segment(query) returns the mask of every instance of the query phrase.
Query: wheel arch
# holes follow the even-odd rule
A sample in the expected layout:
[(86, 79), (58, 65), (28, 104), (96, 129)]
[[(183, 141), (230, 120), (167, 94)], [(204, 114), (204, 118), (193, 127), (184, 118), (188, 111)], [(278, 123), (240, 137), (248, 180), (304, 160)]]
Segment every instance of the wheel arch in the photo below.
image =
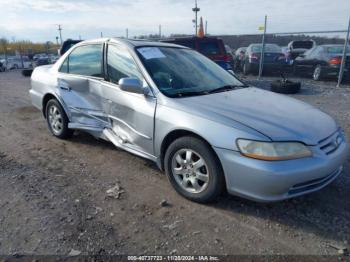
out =
[(66, 114), (69, 120), (70, 120), (70, 115), (69, 115), (65, 105), (60, 98), (55, 95), (51, 93), (47, 93), (43, 96), (42, 103), (42, 112), (44, 117), (46, 118), (46, 106), (48, 102), (52, 99), (54, 99), (58, 101), (62, 107)]
[(201, 140), (207, 144), (209, 148), (210, 148), (217, 159), (217, 160), (220, 165), (220, 167), (223, 171), (223, 167), (221, 162), (218, 156), (210, 143), (203, 137), (196, 133), (195, 132), (183, 129), (175, 129), (177, 130), (173, 130), (166, 135), (163, 140), (161, 144), (160, 153), (160, 166), (161, 170), (164, 170), (164, 159), (167, 148), (169, 147), (171, 143), (177, 139), (182, 137), (189, 136), (195, 137)]

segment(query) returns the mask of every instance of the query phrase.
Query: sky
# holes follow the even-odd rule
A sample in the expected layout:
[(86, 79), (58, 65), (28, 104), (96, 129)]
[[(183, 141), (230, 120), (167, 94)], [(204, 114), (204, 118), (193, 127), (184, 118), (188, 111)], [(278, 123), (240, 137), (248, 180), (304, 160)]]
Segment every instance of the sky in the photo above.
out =
[[(129, 31), (129, 37), (146, 34), (158, 34), (159, 23), (162, 25), (162, 34), (167, 36), (171, 34), (194, 34), (193, 9), (195, 0), (73, 0), (0, 0), (0, 37), (5, 37), (11, 40), (30, 40), (36, 42), (54, 41), (58, 35), (57, 25), (61, 24), (63, 29), (62, 34), (63, 38), (82, 39), (98, 38), (102, 32), (105, 37), (120, 36), (125, 36), (127, 27)], [(208, 33), (214, 35), (243, 34), (253, 34), (260, 33), (258, 28), (263, 25), (265, 15), (268, 15), (267, 32), (271, 33), (282, 32), (331, 30), (343, 30), (347, 29), (350, 13), (350, 0), (210, 0), (198, 0), (198, 4), (201, 9), (199, 16), (208, 21)]]

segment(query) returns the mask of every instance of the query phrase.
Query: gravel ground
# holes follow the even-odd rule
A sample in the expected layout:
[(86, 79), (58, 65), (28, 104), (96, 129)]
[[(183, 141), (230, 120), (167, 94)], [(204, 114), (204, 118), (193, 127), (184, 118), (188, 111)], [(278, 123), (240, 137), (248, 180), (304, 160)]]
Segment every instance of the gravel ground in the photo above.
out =
[[(346, 163), (343, 175), (325, 189), (300, 198), (273, 204), (260, 204), (231, 196), (223, 195), (215, 204), (201, 205), (187, 201), (174, 192), (166, 178), (153, 163), (117, 149), (113, 145), (96, 139), (87, 134), (78, 132), (70, 141), (59, 140), (50, 135), (42, 114), (31, 106), (29, 97), (30, 79), (22, 77), (19, 72), (0, 73), (0, 254), (6, 255), (21, 254), (114, 254), (214, 254), (245, 254), (338, 255), (338, 249), (349, 248), (350, 232), (350, 160)], [(335, 88), (335, 82), (319, 82), (305, 81), (301, 93), (293, 97), (312, 104), (333, 116), (343, 127), (350, 139), (350, 88)], [(272, 78), (258, 82), (251, 77), (245, 80), (266, 89)], [(118, 192), (117, 197), (109, 197), (106, 191), (114, 186)]]

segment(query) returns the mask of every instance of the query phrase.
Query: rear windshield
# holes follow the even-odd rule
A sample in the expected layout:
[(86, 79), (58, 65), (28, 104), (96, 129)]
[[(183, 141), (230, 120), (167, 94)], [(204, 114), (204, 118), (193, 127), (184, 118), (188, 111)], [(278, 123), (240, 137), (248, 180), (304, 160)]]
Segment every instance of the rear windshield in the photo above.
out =
[(193, 49), (195, 49), (195, 45), (194, 41), (175, 41), (174, 44), (182, 45), (183, 46)]
[[(344, 49), (344, 47), (342, 46), (330, 46), (332, 47), (327, 47), (326, 50), (327, 53), (332, 54), (342, 54)], [(350, 52), (350, 48), (348, 45), (347, 49), (347, 53), (349, 53)]]
[(219, 42), (202, 42), (200, 41), (198, 42), (199, 52), (205, 55), (218, 55), (222, 54), (222, 52), (220, 48)]
[[(265, 45), (265, 52), (282, 52), (282, 51), (281, 47), (280, 47), (276, 45), (269, 44)], [(253, 46), (252, 47), (252, 52), (257, 52), (257, 53), (262, 51), (262, 45), (255, 45)]]
[(293, 42), (293, 46), (292, 44), (293, 49), (311, 49), (313, 46), (313, 42), (311, 41), (297, 41)]

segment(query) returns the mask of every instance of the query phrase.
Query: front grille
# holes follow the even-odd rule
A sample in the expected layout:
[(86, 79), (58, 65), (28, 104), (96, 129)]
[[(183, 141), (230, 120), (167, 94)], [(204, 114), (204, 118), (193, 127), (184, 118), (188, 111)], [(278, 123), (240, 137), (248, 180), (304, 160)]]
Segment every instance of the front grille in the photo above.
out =
[(318, 144), (320, 149), (327, 155), (329, 155), (336, 151), (344, 140), (344, 138), (341, 132), (341, 131), (338, 130), (338, 131), (334, 133), (328, 137), (320, 141), (319, 142)]
[(340, 167), (329, 175), (318, 179), (311, 180), (301, 183), (295, 184), (297, 185), (292, 186), (288, 192), (289, 195), (292, 195), (300, 193), (309, 191), (315, 189), (319, 188), (327, 184), (337, 176), (340, 174), (343, 168), (344, 167)]

